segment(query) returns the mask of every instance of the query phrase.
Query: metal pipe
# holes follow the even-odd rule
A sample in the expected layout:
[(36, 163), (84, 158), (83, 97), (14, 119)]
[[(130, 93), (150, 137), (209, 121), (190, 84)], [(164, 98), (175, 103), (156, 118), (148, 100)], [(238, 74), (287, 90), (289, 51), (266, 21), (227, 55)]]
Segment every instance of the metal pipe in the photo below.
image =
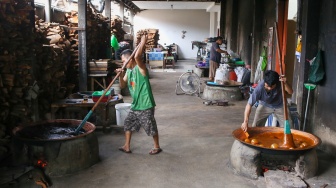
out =
[(309, 89), (308, 94), (306, 105), (304, 122), (302, 131), (305, 131), (306, 122), (308, 109), (309, 103), (310, 94), (311, 90), (310, 91)]
[(87, 76), (88, 72), (87, 67), (87, 52), (86, 45), (87, 47), (86, 28), (87, 28), (86, 19), (87, 11), (86, 13), (87, 5), (87, 1), (85, 0), (79, 0), (78, 3), (78, 27), (83, 29), (79, 30), (78, 31), (78, 35), (79, 43), (78, 47), (79, 51), (79, 90), (82, 91), (87, 91)]

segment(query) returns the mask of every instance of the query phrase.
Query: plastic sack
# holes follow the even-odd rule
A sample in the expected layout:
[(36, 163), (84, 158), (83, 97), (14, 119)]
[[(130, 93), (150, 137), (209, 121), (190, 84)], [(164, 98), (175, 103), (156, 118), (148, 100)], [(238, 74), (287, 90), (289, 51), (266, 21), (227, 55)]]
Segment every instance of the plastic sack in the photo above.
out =
[(262, 73), (263, 71), (261, 69), (263, 59), (260, 55), (260, 57), (256, 70), (254, 79), (254, 83), (260, 83), (258, 82), (262, 80)]
[(113, 50), (118, 50), (119, 48), (119, 44), (117, 39), (114, 34), (113, 36), (112, 34), (111, 39), (111, 46), (115, 49)]
[(241, 82), (242, 80), (242, 78), (244, 74), (247, 69), (243, 67), (236, 67), (234, 70), (237, 76), (237, 82)]
[(227, 66), (226, 64), (222, 65), (222, 63), (219, 68), (216, 69), (215, 80), (214, 78), (215, 82), (216, 83), (221, 84), (221, 83), (229, 81), (229, 69), (228, 71)]
[(314, 58), (310, 67), (308, 81), (310, 83), (317, 84), (319, 82), (324, 78), (325, 72), (324, 68), (323, 63), (322, 53), (321, 50), (319, 50), (315, 58)]

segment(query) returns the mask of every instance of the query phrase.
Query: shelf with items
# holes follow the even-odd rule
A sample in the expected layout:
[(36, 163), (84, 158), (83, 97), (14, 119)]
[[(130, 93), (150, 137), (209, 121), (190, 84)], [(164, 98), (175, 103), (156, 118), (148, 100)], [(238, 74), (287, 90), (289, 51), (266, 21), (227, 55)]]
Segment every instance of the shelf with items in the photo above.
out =
[(199, 41), (192, 41), (192, 48), (193, 50), (195, 45), (198, 48), (196, 60), (198, 61), (201, 60), (203, 55), (206, 54), (206, 49), (207, 43)]

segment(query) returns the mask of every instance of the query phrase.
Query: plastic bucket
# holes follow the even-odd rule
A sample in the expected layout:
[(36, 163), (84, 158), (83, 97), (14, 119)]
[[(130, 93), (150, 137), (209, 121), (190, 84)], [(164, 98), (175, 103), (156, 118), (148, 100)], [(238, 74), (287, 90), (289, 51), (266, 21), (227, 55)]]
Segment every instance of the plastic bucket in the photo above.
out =
[(131, 106), (131, 104), (129, 103), (119, 103), (115, 105), (116, 113), (116, 118), (118, 127), (119, 126), (124, 126), (124, 123), (125, 119), (127, 116), (130, 110)]

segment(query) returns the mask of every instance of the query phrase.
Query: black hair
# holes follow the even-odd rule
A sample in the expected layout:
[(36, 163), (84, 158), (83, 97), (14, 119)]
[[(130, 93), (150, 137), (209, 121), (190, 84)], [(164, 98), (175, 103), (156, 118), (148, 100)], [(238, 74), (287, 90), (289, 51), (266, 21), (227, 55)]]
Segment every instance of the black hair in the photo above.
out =
[(264, 78), (264, 82), (267, 83), (268, 86), (274, 86), (272, 85), (276, 84), (278, 85), (280, 81), (279, 80), (279, 74), (276, 72), (271, 70), (267, 70), (266, 72), (265, 70)]
[(215, 40), (223, 40), (223, 37), (219, 36), (215, 38), (217, 39)]
[(120, 56), (123, 55), (131, 55), (133, 51), (129, 49), (127, 49), (123, 50), (120, 54)]

